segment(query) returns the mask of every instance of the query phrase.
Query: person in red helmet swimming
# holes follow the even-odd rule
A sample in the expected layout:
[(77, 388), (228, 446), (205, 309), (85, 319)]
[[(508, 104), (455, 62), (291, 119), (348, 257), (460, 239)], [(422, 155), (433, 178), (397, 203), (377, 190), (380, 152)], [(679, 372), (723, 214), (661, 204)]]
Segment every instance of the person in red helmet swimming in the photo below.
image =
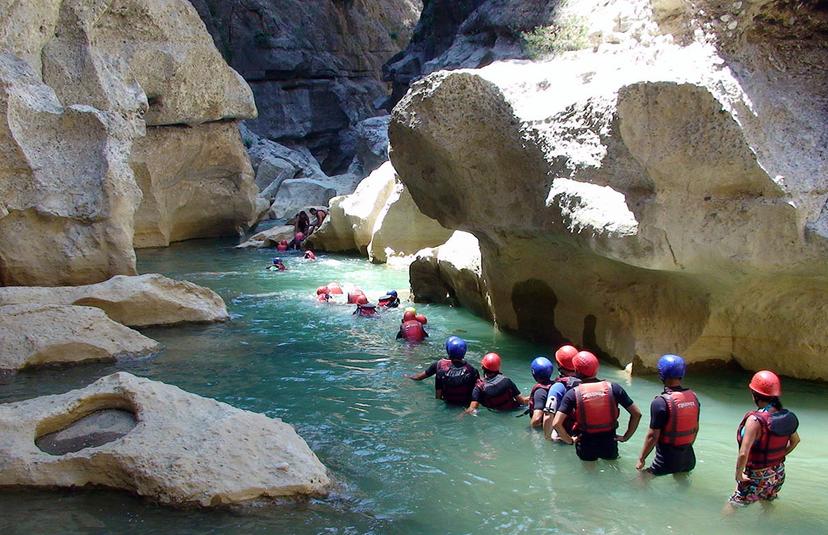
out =
[[(575, 375), (574, 365), (573, 361), (578, 352), (577, 348), (571, 345), (563, 345), (555, 353), (555, 358), (559, 374), (549, 391), (544, 409), (543, 425), (544, 435), (547, 440), (558, 440), (558, 435), (553, 426), (554, 416), (565, 394), (581, 382)], [(574, 424), (574, 419), (567, 418), (564, 424), (571, 435)]]
[(780, 379), (774, 372), (763, 370), (754, 374), (748, 386), (756, 409), (748, 411), (743, 418), (737, 430), (737, 441), (739, 448), (736, 464), (735, 477), (738, 486), (728, 501), (730, 506), (743, 506), (759, 501), (772, 501), (776, 498), (785, 480), (785, 458), (799, 445), (800, 439), (797, 431), (799, 423), (797, 417), (789, 410), (783, 408), (780, 398), (782, 392)]
[(398, 339), (404, 339), (409, 342), (419, 342), (428, 337), (428, 333), (424, 330), (424, 325), (428, 322), (424, 315), (418, 314), (413, 310), (407, 310), (404, 313), (400, 327), (396, 337)]
[[(575, 444), (578, 457), (584, 461), (595, 461), (599, 459), (613, 460), (618, 458), (618, 442), (626, 442), (636, 432), (642, 413), (621, 386), (615, 383), (598, 379), (599, 361), (595, 355), (586, 351), (580, 351), (573, 359), (576, 376), (583, 382), (565, 394), (554, 418), (553, 425), (562, 441), (569, 444)], [(620, 404), (631, 415), (625, 435), (616, 435)], [(564, 424), (567, 416), (574, 417), (576, 437), (571, 436)]]
[(376, 306), (373, 304), (371, 304), (365, 295), (359, 295), (356, 299), (356, 308), (353, 314), (362, 317), (373, 317), (376, 313)]
[(515, 410), (528, 403), (528, 398), (522, 395), (513, 381), (501, 373), (501, 357), (496, 353), (487, 353), (480, 362), (484, 377), (478, 380), (472, 392), (472, 400), (465, 412), (469, 414), (476, 413), (480, 405), (492, 410), (503, 411)]
[(682, 380), (686, 371), (685, 359), (677, 355), (668, 354), (660, 357), (657, 366), (658, 374), (664, 385), (664, 391), (650, 403), (650, 425), (636, 466), (637, 470), (643, 470), (649, 453), (655, 448), (656, 454), (652, 465), (644, 471), (653, 475), (661, 475), (688, 472), (695, 468), (696, 460), (693, 445), (698, 432), (700, 408), (699, 400), (693, 391), (682, 386)]
[(362, 289), (354, 288), (348, 292), (347, 297), (347, 304), (358, 304), (358, 300), (362, 297), (366, 297)]
[(317, 297), (317, 301), (326, 303), (330, 301), (331, 295), (330, 297), (329, 289), (325, 286), (321, 286), (317, 288), (316, 293)]
[(419, 381), (435, 375), (435, 397), (444, 401), (448, 404), (466, 407), (470, 404), (472, 392), (479, 378), (479, 374), (475, 368), (465, 361), (464, 357), (468, 346), (464, 340), (456, 336), (450, 336), (446, 342), (446, 351), (448, 358), (441, 359), (433, 363), (425, 370), (415, 375), (406, 376), (415, 381)]
[(282, 240), (277, 244), (276, 249), (278, 252), (284, 252), (288, 250), (288, 245), (289, 245), (287, 240)]

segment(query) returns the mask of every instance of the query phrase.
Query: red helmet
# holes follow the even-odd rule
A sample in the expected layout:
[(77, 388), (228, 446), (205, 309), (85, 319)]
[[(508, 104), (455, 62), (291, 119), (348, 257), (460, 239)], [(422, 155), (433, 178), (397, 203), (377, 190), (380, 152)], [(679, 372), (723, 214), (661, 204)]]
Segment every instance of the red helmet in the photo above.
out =
[(328, 294), (329, 292), (329, 288), (325, 286), (321, 286), (317, 288), (316, 293), (317, 295)]
[(304, 239), (305, 237), (304, 233), (300, 232), (297, 232), (295, 235), (295, 239), (296, 241), (300, 241)]
[(599, 362), (597, 358), (593, 353), (586, 351), (581, 351), (575, 355), (573, 360), (574, 368), (577, 374), (578, 375), (584, 378), (589, 378), (596, 377), (599, 369)]
[(559, 367), (568, 370), (573, 370), (575, 369), (573, 361), (574, 357), (578, 354), (578, 350), (574, 346), (568, 345), (563, 345), (555, 353), (555, 359)]
[(369, 303), (368, 298), (364, 295), (360, 294), (357, 298), (356, 300), (356, 304), (359, 305), (365, 305)]
[(403, 317), (403, 321), (409, 321), (414, 320), (416, 319), (416, 315), (414, 311), (412, 310), (406, 310), (404, 313)]
[(749, 384), (749, 388), (754, 392), (763, 396), (770, 397), (777, 397), (781, 396), (781, 382), (779, 378), (773, 371), (763, 370), (754, 374)]
[(425, 315), (421, 314), (416, 314), (414, 319), (415, 319), (419, 322), (424, 325), (427, 324), (427, 319)]
[(284, 239), (279, 242), (280, 245), (284, 245), (287, 246), (289, 241)]
[(481, 362), (481, 366), (486, 370), (492, 372), (500, 372), (501, 366), (501, 357), (497, 354), (492, 352), (485, 355)]
[(339, 283), (335, 282), (330, 282), (327, 286), (331, 294), (336, 295), (342, 295), (343, 291)]

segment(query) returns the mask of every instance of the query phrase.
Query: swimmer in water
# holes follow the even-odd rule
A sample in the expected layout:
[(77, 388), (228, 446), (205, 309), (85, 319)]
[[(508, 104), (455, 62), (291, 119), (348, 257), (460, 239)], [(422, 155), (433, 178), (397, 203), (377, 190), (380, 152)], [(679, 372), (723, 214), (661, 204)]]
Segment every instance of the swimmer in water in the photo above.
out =
[(315, 254), (312, 250), (308, 249), (304, 254), (304, 259), (311, 261), (315, 261), (317, 258)]
[(272, 265), (268, 266), (267, 271), (284, 271), (287, 269), (286, 267), (280, 258), (272, 258)]
[(357, 298), (356, 303), (357, 307), (353, 314), (362, 317), (373, 317), (376, 313), (376, 305), (369, 303), (367, 298), (365, 295), (361, 295)]

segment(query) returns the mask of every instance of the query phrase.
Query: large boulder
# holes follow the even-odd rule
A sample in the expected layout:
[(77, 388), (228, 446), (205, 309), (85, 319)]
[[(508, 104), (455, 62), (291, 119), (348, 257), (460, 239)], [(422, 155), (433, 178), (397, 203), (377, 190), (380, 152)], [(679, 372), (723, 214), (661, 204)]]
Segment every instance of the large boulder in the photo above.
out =
[(192, 394), (173, 386), (121, 372), (102, 378), (85, 388), (60, 394), (0, 405), (0, 486), (79, 487), (93, 485), (125, 490), (169, 505), (213, 507), (275, 497), (314, 496), (326, 493), (331, 483), (323, 465), (292, 427), (284, 422)]
[(51, 88), (43, 84), (28, 64), (3, 51), (0, 55), (0, 143), (4, 148), (0, 153), (0, 284), (40, 284), (45, 285), (76, 284), (105, 279), (114, 274), (135, 274), (135, 257), (132, 245), (133, 214), (141, 196), (126, 160), (131, 144), (126, 123), (114, 116), (86, 106), (63, 107)]
[(253, 248), (260, 248), (275, 247), (280, 241), (285, 240), (290, 241), (294, 238), (295, 232), (295, 225), (277, 225), (258, 233), (235, 247), (242, 249)]
[(483, 276), (479, 241), (471, 234), (456, 230), (446, 243), (435, 248), (427, 248), (417, 252), (415, 260), (409, 265), (409, 274), (412, 294), (414, 302), (450, 304), (462, 306), (483, 317), (491, 318), (491, 313), (486, 282)]
[[(232, 233), (256, 218), (255, 189), (237, 137), (228, 134), (234, 122), (257, 115), (251, 92), (242, 78), (225, 64), (192, 6), (185, 0), (106, 0), (92, 4), (85, 0), (47, 0), (35, 2), (0, 1), (0, 141), (7, 149), (0, 156), (0, 245), (0, 284), (58, 285), (97, 282), (118, 274), (134, 274), (133, 218), (142, 196), (131, 167), (134, 140), (148, 136), (136, 145), (137, 160), (146, 167), (171, 162), (172, 177), (159, 169), (141, 180), (147, 204), (139, 215), (139, 244), (147, 235), (147, 212), (172, 229), (159, 228), (149, 243), (165, 245), (167, 231), (182, 238)], [(191, 186), (176, 191), (171, 181), (203, 178), (213, 190), (196, 196)], [(194, 214), (217, 225), (176, 221), (180, 217), (190, 219)], [(175, 157), (193, 169), (189, 177), (181, 176)], [(203, 157), (196, 146), (206, 144), (215, 157)], [(240, 197), (231, 203), (225, 195), (231, 189)], [(194, 206), (182, 208), (181, 202), (194, 202)], [(170, 194), (170, 202), (158, 196)]]
[(0, 305), (22, 304), (29, 303), (91, 306), (104, 310), (110, 318), (125, 325), (136, 327), (156, 325), (171, 325), (190, 322), (201, 323), (224, 321), (230, 317), (221, 297), (210, 289), (185, 281), (177, 281), (158, 274), (148, 274), (139, 276), (117, 276), (105, 282), (83, 286), (47, 288), (33, 287), (0, 287)]
[(16, 370), (43, 365), (72, 364), (88, 361), (106, 361), (146, 355), (160, 350), (160, 345), (155, 341), (108, 318), (104, 312), (96, 308), (81, 306), (24, 304), (0, 306), (0, 370)]
[(135, 215), (135, 231), (134, 244), (135, 248), (167, 246), (171, 242), (200, 237), (213, 237), (239, 234), (255, 224), (258, 213), (256, 201), (257, 191), (250, 162), (235, 123), (209, 123), (195, 128), (179, 127), (149, 128), (146, 136), (136, 141), (131, 157), (131, 163), (136, 179), (144, 194), (141, 204)]
[(225, 57), (253, 88), (261, 113), (258, 119), (247, 123), (251, 129), (264, 137), (292, 147), (298, 145), (309, 147), (327, 175), (341, 174), (346, 171), (357, 149), (354, 134), (354, 126), (364, 119), (377, 115), (376, 103), (385, 98), (387, 90), (381, 79), (381, 64), (406, 46), (422, 7), (418, 0), (360, 0), (317, 2), (298, 0), (192, 0)]
[[(827, 158), (821, 147), (828, 145), (828, 108), (822, 107), (825, 78), (814, 74), (813, 65), (827, 66), (824, 14), (806, 9), (797, 11), (797, 32), (770, 23), (792, 16), (781, 3), (761, 3), (740, 9), (727, 29), (703, 16), (704, 27), (696, 28), (697, 16), (679, 5), (668, 21), (658, 19), (648, 1), (598, 3), (585, 0), (566, 4), (573, 12), (584, 13), (593, 48), (567, 53), (540, 63), (498, 63), (479, 70), (435, 73), (415, 84), (394, 111), (390, 128), (392, 162), (421, 210), (445, 226), (472, 232), (478, 239), (495, 322), (544, 342), (572, 341), (626, 365), (635, 359), (641, 369), (653, 368), (659, 355), (676, 351), (693, 363), (734, 361), (749, 369), (771, 366), (781, 373), (812, 379), (828, 379), (828, 339), (818, 325), (828, 320), (828, 308), (816, 305), (828, 296)], [(666, 32), (678, 26), (676, 38)]]

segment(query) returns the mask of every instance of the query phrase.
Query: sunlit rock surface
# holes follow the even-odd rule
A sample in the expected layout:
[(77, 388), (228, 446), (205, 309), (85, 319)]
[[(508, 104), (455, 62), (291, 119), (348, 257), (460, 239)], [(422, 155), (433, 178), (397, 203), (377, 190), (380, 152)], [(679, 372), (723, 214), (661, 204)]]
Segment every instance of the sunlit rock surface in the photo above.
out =
[[(281, 421), (189, 393), (173, 386), (120, 372), (103, 378), (85, 388), (60, 394), (0, 405), (0, 486), (77, 487), (94, 485), (126, 490), (168, 505), (218, 506), (274, 497), (314, 496), (326, 493), (331, 483), (323, 465), (291, 426)], [(121, 411), (134, 414), (137, 426), (124, 425), (86, 418), (100, 411)], [(64, 430), (57, 446), (77, 451), (53, 455), (38, 448), (56, 440), (42, 440)], [(97, 447), (84, 447), (94, 437)]]
[(772, 367), (785, 375), (828, 380), (828, 338), (818, 326), (828, 321), (828, 278), (825, 234), (828, 121), (826, 90), (825, 13), (802, 8), (793, 27), (774, 23), (792, 16), (781, 2), (749, 2), (730, 15), (737, 23), (724, 25), (684, 10), (683, 5), (653, 13), (649, 1), (601, 3), (586, 0), (567, 3), (565, 9), (583, 16), (590, 32), (591, 48), (536, 63), (496, 63), (480, 70), (436, 73), (417, 83), (394, 111), (391, 126), (392, 162), (421, 211), (446, 226), (471, 232), (480, 240), (483, 278), (488, 288), (494, 317), (499, 325), (547, 342), (574, 341), (624, 365), (635, 360), (640, 368), (652, 368), (660, 354), (677, 351), (693, 363), (734, 361), (749, 369)]
[(96, 308), (81, 306), (30, 304), (0, 306), (0, 370), (14, 370), (45, 365), (72, 364), (87, 361), (111, 361), (121, 358), (144, 356), (160, 350), (160, 344), (134, 330), (113, 321), (102, 311)]
[(221, 297), (210, 289), (185, 281), (174, 280), (158, 274), (147, 274), (138, 276), (117, 276), (105, 282), (82, 286), (49, 288), (31, 287), (0, 287), (0, 305), (23, 304), (27, 303), (89, 306), (102, 309), (112, 319), (125, 325), (136, 327), (159, 325), (171, 325), (190, 322), (201, 323), (224, 321), (230, 318), (225, 305)]
[[(225, 64), (193, 7), (185, 0), (106, 0), (98, 3), (81, 0), (48, 0), (36, 2), (0, 1), (0, 142), (7, 147), (0, 155), (2, 202), (0, 209), (0, 284), (53, 285), (95, 283), (118, 274), (135, 274), (133, 232), (137, 226), (137, 245), (166, 245), (170, 240), (237, 233), (256, 217), (255, 186), (233, 123), (257, 115), (252, 93), (242, 78)], [(191, 183), (202, 182), (199, 191)], [(198, 151), (210, 149), (209, 157)]]

